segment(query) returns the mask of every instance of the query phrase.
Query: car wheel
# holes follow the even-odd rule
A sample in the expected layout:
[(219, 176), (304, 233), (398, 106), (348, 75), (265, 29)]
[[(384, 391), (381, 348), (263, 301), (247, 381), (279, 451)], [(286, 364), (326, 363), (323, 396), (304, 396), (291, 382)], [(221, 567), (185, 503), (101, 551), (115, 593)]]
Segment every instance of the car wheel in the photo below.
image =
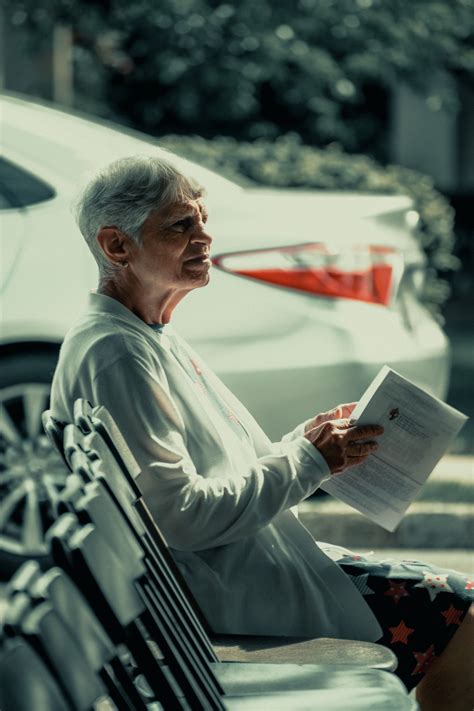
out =
[(40, 415), (49, 406), (50, 384), (57, 358), (54, 353), (11, 355), (0, 359), (0, 569), (2, 577), (7, 578), (27, 559), (32, 558), (47, 563), (48, 557), (44, 534), (57, 515), (58, 495), (63, 489), (67, 472), (64, 464), (45, 436)]

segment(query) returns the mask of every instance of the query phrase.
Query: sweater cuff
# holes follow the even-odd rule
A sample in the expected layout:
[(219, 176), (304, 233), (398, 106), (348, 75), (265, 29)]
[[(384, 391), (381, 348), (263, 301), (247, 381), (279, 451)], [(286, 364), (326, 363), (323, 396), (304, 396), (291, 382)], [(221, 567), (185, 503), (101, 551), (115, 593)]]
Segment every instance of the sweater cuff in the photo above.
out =
[(301, 501), (309, 496), (316, 491), (323, 482), (330, 478), (331, 474), (328, 466), (322, 454), (303, 436), (288, 442), (280, 442), (280, 450), (279, 454), (286, 455), (296, 468), (297, 474), (296, 479), (300, 489)]
[(320, 483), (331, 478), (331, 472), (325, 459), (316, 447), (307, 440), (304, 436), (300, 436), (297, 440), (302, 448), (311, 460), (312, 461), (307, 463), (314, 468), (314, 464), (316, 463), (321, 474), (320, 479)]
[(306, 425), (310, 423), (314, 418), (309, 418), (309, 419), (298, 425), (295, 429), (288, 433), (284, 435), (281, 441), (286, 442), (293, 441), (300, 437), (304, 435), (305, 431)]

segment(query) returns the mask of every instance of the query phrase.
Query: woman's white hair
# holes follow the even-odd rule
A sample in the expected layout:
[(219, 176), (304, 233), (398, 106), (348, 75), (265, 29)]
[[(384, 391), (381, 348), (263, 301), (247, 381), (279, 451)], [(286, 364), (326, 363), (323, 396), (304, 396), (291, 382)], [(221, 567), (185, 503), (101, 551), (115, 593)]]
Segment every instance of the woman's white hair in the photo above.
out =
[(183, 199), (196, 199), (203, 195), (203, 190), (193, 179), (185, 177), (169, 162), (159, 157), (144, 157), (138, 156), (118, 159), (97, 173), (79, 194), (73, 206), (76, 221), (99, 268), (99, 282), (100, 286), (111, 278), (121, 269), (108, 260), (98, 243), (97, 236), (102, 227), (114, 226), (124, 233), (140, 245), (142, 228), (151, 211), (159, 211)]

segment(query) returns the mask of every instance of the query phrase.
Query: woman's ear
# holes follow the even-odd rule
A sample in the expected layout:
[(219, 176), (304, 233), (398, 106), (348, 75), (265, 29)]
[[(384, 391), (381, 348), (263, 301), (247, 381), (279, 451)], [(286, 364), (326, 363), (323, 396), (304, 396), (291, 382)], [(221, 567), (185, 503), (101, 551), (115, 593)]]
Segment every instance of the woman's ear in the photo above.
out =
[(109, 261), (116, 266), (121, 266), (129, 262), (130, 254), (130, 249), (129, 240), (126, 235), (117, 228), (113, 227), (101, 227), (97, 235), (97, 240), (104, 254)]

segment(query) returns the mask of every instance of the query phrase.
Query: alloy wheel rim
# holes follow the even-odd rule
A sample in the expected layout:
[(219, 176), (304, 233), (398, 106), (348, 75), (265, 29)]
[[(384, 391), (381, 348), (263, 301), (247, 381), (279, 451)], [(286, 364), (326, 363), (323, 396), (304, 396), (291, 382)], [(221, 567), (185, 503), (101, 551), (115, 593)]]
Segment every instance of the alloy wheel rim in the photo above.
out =
[(44, 433), (41, 418), (42, 412), (49, 406), (50, 384), (32, 382), (9, 386), (0, 390), (0, 550), (15, 555), (31, 557), (46, 555), (45, 533), (57, 515), (58, 498), (64, 486), (67, 473), (64, 464)]

